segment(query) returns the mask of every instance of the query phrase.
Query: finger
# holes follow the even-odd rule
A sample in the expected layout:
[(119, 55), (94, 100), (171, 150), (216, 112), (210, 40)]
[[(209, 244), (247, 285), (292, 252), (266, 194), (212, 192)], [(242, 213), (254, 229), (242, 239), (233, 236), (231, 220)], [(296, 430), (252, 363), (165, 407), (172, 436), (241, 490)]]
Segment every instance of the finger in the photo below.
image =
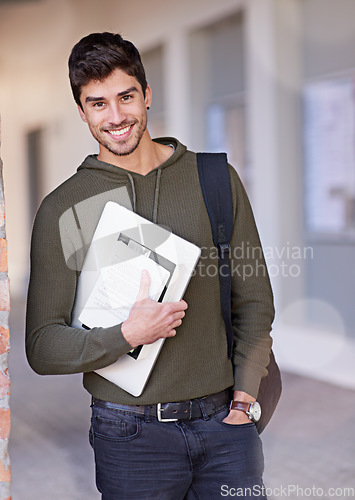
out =
[(171, 315), (171, 322), (173, 322), (177, 320), (183, 320), (181, 319), (185, 317), (185, 312), (183, 311), (179, 311)]
[(137, 296), (136, 301), (139, 301), (145, 299), (149, 297), (149, 290), (151, 281), (150, 276), (147, 270), (143, 270), (142, 272), (140, 286)]
[(188, 308), (188, 304), (183, 300), (180, 300), (179, 302), (181, 309), (182, 310), (186, 310)]
[(182, 324), (182, 320), (180, 319), (177, 320), (172, 323), (171, 322), (170, 328), (174, 329), (178, 327)]
[(165, 303), (166, 307), (166, 311), (167, 310), (169, 314), (173, 314), (178, 313), (185, 311), (188, 307), (187, 303), (183, 300), (178, 301), (180, 302), (173, 302)]

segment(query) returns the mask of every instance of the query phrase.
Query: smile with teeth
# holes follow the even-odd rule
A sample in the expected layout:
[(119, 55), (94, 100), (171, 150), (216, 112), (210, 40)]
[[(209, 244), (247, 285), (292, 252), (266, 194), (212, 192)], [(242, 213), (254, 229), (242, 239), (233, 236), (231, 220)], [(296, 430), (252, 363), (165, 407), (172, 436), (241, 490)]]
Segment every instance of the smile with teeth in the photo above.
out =
[(121, 136), (125, 134), (129, 131), (132, 126), (133, 125), (129, 125), (125, 127), (117, 130), (109, 130), (107, 131), (108, 133), (117, 137)]

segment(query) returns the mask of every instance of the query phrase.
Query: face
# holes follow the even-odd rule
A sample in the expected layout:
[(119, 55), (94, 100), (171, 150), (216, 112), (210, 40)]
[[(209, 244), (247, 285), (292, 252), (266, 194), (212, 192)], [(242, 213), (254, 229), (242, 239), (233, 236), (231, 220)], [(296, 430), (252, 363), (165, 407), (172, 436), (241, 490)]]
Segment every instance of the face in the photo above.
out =
[(98, 141), (100, 149), (99, 159), (110, 162), (112, 155), (121, 156), (129, 155), (134, 152), (147, 132), (147, 108), (151, 102), (151, 91), (149, 85), (144, 98), (142, 89), (136, 78), (119, 69), (115, 69), (104, 81), (92, 81), (82, 88), (80, 99), (84, 110), (78, 107), (81, 117), (88, 125), (92, 135)]

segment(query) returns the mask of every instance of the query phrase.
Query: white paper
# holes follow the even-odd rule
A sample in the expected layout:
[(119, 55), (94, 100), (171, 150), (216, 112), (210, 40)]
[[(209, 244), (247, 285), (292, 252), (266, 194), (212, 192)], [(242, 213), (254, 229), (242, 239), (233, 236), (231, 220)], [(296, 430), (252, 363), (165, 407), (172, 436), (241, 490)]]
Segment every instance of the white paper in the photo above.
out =
[(105, 327), (109, 327), (121, 323), (127, 319), (130, 311), (137, 298), (143, 269), (147, 270), (150, 276), (151, 280), (149, 291), (149, 297), (154, 300), (158, 300), (170, 276), (170, 272), (145, 255), (139, 255), (137, 257), (120, 262), (102, 269), (98, 279), (78, 319), (85, 325), (91, 328), (96, 326)]

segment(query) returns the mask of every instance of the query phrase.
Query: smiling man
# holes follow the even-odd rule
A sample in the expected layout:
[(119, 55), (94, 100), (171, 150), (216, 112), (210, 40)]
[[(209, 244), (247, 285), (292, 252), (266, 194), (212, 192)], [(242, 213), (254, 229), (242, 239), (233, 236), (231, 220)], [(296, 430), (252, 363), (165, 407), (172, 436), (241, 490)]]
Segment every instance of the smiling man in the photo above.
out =
[[(101, 161), (109, 160), (110, 154), (121, 156), (133, 153), (139, 145), (143, 137), (148, 140), (146, 108), (151, 100), (151, 91), (148, 85), (144, 97), (141, 90), (139, 91), (134, 77), (128, 75), (119, 69), (115, 69), (109, 77), (102, 82), (98, 81), (90, 82), (82, 91), (79, 108), (79, 112), (83, 120), (88, 123), (89, 128), (93, 136), (100, 145), (100, 153), (98, 157)], [(125, 89), (117, 92), (121, 88)], [(134, 82), (137, 86), (132, 85)]]
[[(262, 490), (263, 459), (262, 448), (251, 411), (256, 399), (261, 378), (266, 375), (271, 345), (270, 331), (274, 313), (272, 294), (267, 273), (259, 273), (265, 264), (260, 251), (240, 256), (237, 251), (247, 241), (249, 247), (260, 248), (260, 242), (247, 196), (234, 169), (229, 167), (233, 195), (234, 229), (231, 244), (231, 264), (239, 268), (248, 267), (248, 277), (238, 273), (232, 276), (231, 304), (234, 335), (234, 350), (232, 360), (228, 356), (225, 326), (221, 311), (218, 273), (195, 272), (182, 300), (174, 303), (158, 303), (149, 298), (149, 276), (143, 275), (138, 297), (126, 321), (108, 328), (77, 329), (70, 325), (82, 260), (105, 204), (109, 200), (120, 202), (122, 188), (128, 195), (133, 211), (201, 247), (203, 269), (219, 269), (209, 219), (199, 183), (195, 154), (174, 138), (151, 139), (147, 127), (147, 111), (151, 105), (152, 96), (138, 52), (132, 43), (113, 33), (94, 33), (82, 39), (74, 46), (69, 59), (69, 75), (73, 93), (80, 115), (99, 145), (99, 153), (86, 158), (73, 176), (44, 199), (35, 220), (31, 249), (31, 275), (28, 296), (26, 336), (26, 353), (32, 368), (39, 374), (65, 374), (82, 372), (84, 386), (92, 397), (92, 415), (90, 439), (95, 455), (97, 486), (104, 500), (144, 499), (183, 500), (220, 498), (222, 485), (245, 491), (244, 498), (253, 498), (253, 492)], [(137, 346), (151, 343), (161, 338), (166, 340), (146, 387), (140, 397), (135, 397), (97, 374), (95, 370), (109, 366)], [(63, 215), (86, 203), (89, 208), (84, 214), (84, 223), (80, 225), (76, 214), (74, 226), (87, 233), (79, 240), (76, 232), (63, 231)], [(68, 265), (63, 248), (74, 249), (74, 265)], [(79, 249), (77, 241), (84, 241)]]

